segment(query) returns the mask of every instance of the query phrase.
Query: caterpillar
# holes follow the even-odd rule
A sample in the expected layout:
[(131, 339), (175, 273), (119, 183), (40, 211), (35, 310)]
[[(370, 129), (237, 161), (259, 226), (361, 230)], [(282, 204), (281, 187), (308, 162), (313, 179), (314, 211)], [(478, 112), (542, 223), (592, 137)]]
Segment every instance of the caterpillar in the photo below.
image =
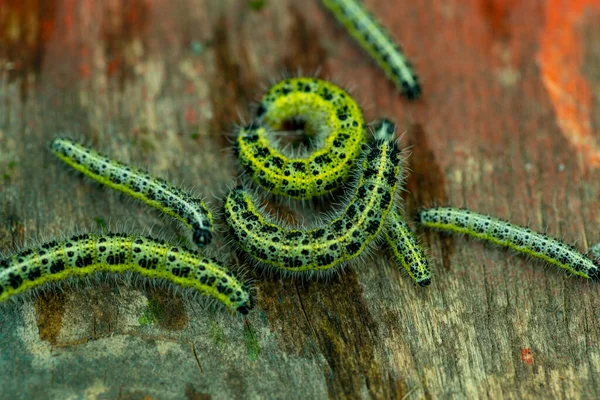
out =
[(388, 214), (385, 226), (384, 236), (396, 259), (404, 268), (412, 280), (417, 284), (423, 287), (428, 286), (431, 282), (431, 274), (428, 260), (414, 233), (397, 210), (393, 210)]
[(359, 0), (321, 0), (322, 3), (347, 30), (358, 43), (376, 62), (386, 75), (401, 91), (409, 99), (417, 99), (421, 93), (421, 87), (414, 70), (399, 46), (391, 39), (391, 35), (384, 28), (365, 8)]
[(245, 315), (253, 308), (253, 301), (249, 288), (228, 271), (214, 259), (200, 256), (187, 250), (152, 238), (118, 233), (100, 234), (81, 234), (62, 241), (52, 241), (35, 248), (24, 250), (0, 261), (0, 303), (31, 288), (39, 287), (47, 283), (61, 281), (71, 277), (80, 278), (103, 272), (119, 274), (133, 272), (148, 278), (168, 281), (180, 287), (190, 289), (191, 292), (209, 296), (221, 303), (228, 309)]
[(197, 198), (181, 189), (174, 187), (162, 179), (153, 176), (144, 171), (111, 159), (81, 144), (65, 138), (56, 138), (51, 143), (50, 148), (54, 155), (68, 165), (100, 183), (124, 193), (145, 203), (178, 220), (191, 230), (193, 242), (200, 247), (207, 245), (212, 241), (213, 223), (212, 214), (202, 199)]
[(594, 281), (600, 281), (600, 275), (598, 269), (598, 265), (571, 246), (565, 244), (556, 239), (487, 215), (481, 214), (465, 209), (449, 208), (442, 207), (426, 209), (420, 212), (417, 220), (424, 226), (441, 230), (462, 233), (475, 238), (482, 239), (500, 246), (511, 248), (517, 252), (542, 260), (559, 267), (575, 275), (590, 279)]
[[(340, 187), (345, 182), (366, 138), (364, 118), (358, 105), (345, 91), (333, 84), (319, 79), (302, 77), (286, 79), (272, 86), (263, 97), (256, 112), (257, 123), (241, 128), (238, 133), (234, 145), (234, 152), (240, 162), (242, 169), (256, 184), (273, 194), (285, 196), (296, 199), (308, 199), (326, 194)], [(303, 157), (289, 157), (276, 149), (270, 136), (271, 130), (280, 129), (284, 123), (294, 117), (305, 121), (305, 131), (315, 134), (316, 149)]]
[(387, 215), (392, 207), (401, 166), (401, 155), (393, 138), (396, 125), (384, 120), (378, 129), (374, 139), (368, 144), (363, 144), (364, 155), (360, 163), (360, 171), (354, 193), (345, 209), (327, 225), (311, 229), (286, 229), (268, 220), (260, 214), (249, 192), (240, 188), (234, 189), (227, 194), (224, 206), (225, 219), (233, 239), (239, 247), (257, 261), (280, 270), (294, 273), (305, 272), (321, 272), (331, 270), (360, 255), (381, 230)]

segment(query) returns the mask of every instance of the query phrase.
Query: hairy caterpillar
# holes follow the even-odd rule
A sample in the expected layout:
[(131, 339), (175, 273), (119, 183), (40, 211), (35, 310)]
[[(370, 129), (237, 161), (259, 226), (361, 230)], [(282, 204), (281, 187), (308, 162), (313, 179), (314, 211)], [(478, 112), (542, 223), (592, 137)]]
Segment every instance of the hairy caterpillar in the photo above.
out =
[(257, 261), (284, 271), (294, 272), (330, 270), (360, 255), (374, 238), (378, 235), (392, 206), (401, 166), (401, 155), (393, 138), (396, 126), (385, 120), (378, 129), (374, 140), (364, 146), (364, 156), (361, 160), (359, 173), (354, 193), (347, 206), (340, 214), (325, 226), (304, 230), (283, 228), (269, 221), (259, 213), (250, 194), (242, 189), (235, 189), (229, 192), (226, 198), (224, 208), (225, 219), (234, 240), (242, 249)]
[(82, 234), (63, 241), (51, 241), (37, 248), (24, 250), (0, 261), (0, 303), (31, 288), (38, 287), (50, 282), (60, 281), (73, 277), (85, 277), (98, 272), (117, 273), (133, 272), (148, 278), (165, 280), (197, 293), (211, 297), (223, 304), (229, 310), (247, 314), (254, 305), (249, 289), (214, 259), (200, 256), (185, 249), (151, 238), (120, 233), (110, 233), (102, 235)]
[(572, 247), (563, 243), (558, 240), (520, 226), (514, 225), (487, 215), (479, 214), (466, 209), (446, 208), (441, 207), (422, 210), (418, 216), (419, 223), (427, 227), (461, 233), (499, 245), (547, 262), (564, 269), (573, 274), (596, 281), (600, 280), (598, 265)]
[(392, 40), (390, 35), (381, 25), (365, 8), (358, 0), (321, 0), (323, 4), (348, 31), (349, 33), (369, 55), (373, 58), (389, 79), (393, 81), (396, 85), (408, 99), (415, 99), (421, 95), (421, 87), (410, 63), (398, 45)]
[(428, 286), (431, 282), (431, 274), (428, 260), (422, 248), (419, 243), (415, 234), (397, 211), (393, 210), (388, 214), (385, 226), (384, 236), (396, 259), (404, 268), (412, 280), (417, 284), (423, 287)]
[(182, 190), (171, 185), (164, 180), (153, 176), (136, 168), (108, 158), (91, 149), (71, 140), (63, 138), (57, 138), (52, 141), (50, 148), (54, 155), (68, 165), (100, 183), (140, 200), (149, 205), (178, 220), (191, 230), (194, 243), (200, 247), (207, 245), (211, 242), (213, 227), (212, 214), (202, 199), (196, 198)]
[[(351, 96), (334, 84), (314, 78), (293, 78), (284, 80), (271, 87), (263, 97), (257, 111), (258, 124), (241, 128), (235, 140), (234, 150), (244, 171), (255, 183), (275, 195), (281, 195), (297, 199), (308, 199), (328, 193), (340, 187), (345, 182), (366, 138), (363, 113)], [(305, 131), (315, 134), (316, 149), (303, 157), (289, 157), (277, 150), (269, 137), (270, 130), (280, 129), (284, 123), (293, 118), (299, 118), (305, 122)]]

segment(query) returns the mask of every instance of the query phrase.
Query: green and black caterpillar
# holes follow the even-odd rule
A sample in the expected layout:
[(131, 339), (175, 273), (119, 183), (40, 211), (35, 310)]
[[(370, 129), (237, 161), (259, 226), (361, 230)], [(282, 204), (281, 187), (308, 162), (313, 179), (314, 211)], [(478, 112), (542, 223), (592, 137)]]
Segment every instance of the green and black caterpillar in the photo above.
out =
[(212, 214), (202, 199), (193, 196), (182, 189), (175, 187), (164, 180), (153, 176), (144, 171), (109, 158), (92, 149), (66, 138), (57, 138), (52, 141), (50, 148), (54, 155), (66, 164), (94, 180), (100, 183), (141, 201), (176, 219), (192, 231), (193, 242), (200, 247), (207, 245), (211, 242), (213, 234), (213, 219)]
[(229, 310), (247, 314), (253, 307), (253, 301), (249, 287), (238, 279), (215, 259), (204, 257), (180, 247), (174, 246), (157, 239), (120, 233), (100, 234), (81, 234), (66, 240), (48, 242), (36, 248), (27, 249), (0, 260), (0, 303), (32, 288), (38, 288), (48, 283), (65, 281), (70, 278), (81, 278), (104, 272), (115, 274), (134, 273), (153, 280), (167, 281), (193, 294), (208, 296), (222, 304)]

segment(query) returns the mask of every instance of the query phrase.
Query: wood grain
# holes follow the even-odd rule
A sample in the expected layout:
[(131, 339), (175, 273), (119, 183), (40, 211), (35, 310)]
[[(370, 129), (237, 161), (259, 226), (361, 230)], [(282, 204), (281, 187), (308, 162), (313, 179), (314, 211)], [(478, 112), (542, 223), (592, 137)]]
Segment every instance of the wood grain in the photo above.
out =
[[(67, 172), (46, 149), (57, 134), (70, 134), (112, 155), (204, 193), (217, 209), (228, 186), (236, 182), (237, 164), (228, 149), (234, 126), (250, 116), (252, 107), (270, 81), (291, 73), (320, 71), (320, 76), (351, 86), (369, 121), (385, 115), (397, 121), (412, 152), (405, 200), (408, 213), (432, 204), (467, 206), (563, 238), (585, 250), (600, 240), (600, 74), (600, 6), (593, 0), (450, 0), (365, 0), (366, 5), (401, 42), (423, 82), (423, 98), (409, 104), (316, 1), (267, 0), (259, 11), (243, 0), (49, 0), (0, 0), (0, 248), (7, 251), (75, 229), (97, 229), (104, 223), (138, 232), (151, 229), (174, 241), (182, 236), (168, 219)], [(366, 398), (594, 398), (600, 396), (600, 299), (597, 286), (491, 247), (457, 237), (420, 232), (433, 261), (434, 281), (427, 290), (414, 286), (383, 249), (327, 281), (292, 281), (252, 274), (256, 279), (259, 306), (245, 319), (199, 308), (167, 292), (105, 283), (68, 289), (0, 306), (0, 398)], [(218, 237), (213, 249), (239, 268), (248, 269), (246, 262), (226, 246), (226, 237)], [(293, 211), (295, 217), (312, 218), (316, 212), (309, 207)]]

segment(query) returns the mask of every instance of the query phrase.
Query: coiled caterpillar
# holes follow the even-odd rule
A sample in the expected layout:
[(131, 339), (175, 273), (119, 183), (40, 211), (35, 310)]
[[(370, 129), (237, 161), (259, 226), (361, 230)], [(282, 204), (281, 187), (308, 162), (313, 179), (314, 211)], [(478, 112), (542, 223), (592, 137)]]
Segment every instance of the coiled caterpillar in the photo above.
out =
[(415, 99), (421, 95), (421, 87), (410, 63), (398, 45), (391, 39), (391, 35), (381, 25), (365, 8), (358, 0), (320, 0), (323, 4), (348, 31), (349, 33), (368, 54), (373, 58), (389, 79), (393, 81), (396, 85), (408, 99)]
[(287, 229), (267, 220), (258, 211), (250, 194), (242, 189), (234, 189), (228, 193), (224, 207), (225, 219), (234, 240), (242, 249), (257, 261), (283, 271), (296, 272), (328, 271), (360, 255), (381, 230), (392, 206), (401, 166), (401, 155), (393, 138), (396, 127), (384, 120), (374, 140), (363, 145), (364, 155), (360, 163), (360, 171), (354, 193), (346, 208), (327, 225), (312, 229)]
[(506, 247), (557, 266), (573, 274), (596, 281), (600, 281), (600, 275), (598, 265), (572, 247), (552, 238), (540, 233), (534, 232), (527, 228), (511, 224), (505, 221), (486, 215), (463, 209), (439, 207), (427, 209), (420, 212), (417, 220), (424, 226), (441, 230), (462, 233), (475, 238), (482, 239), (500, 246)]
[[(364, 133), (361, 111), (354, 102), (345, 101), (349, 96), (336, 86), (320, 80), (306, 78), (287, 79), (272, 87), (264, 97), (257, 113), (266, 125), (278, 127), (286, 120), (299, 115), (305, 120), (307, 131), (317, 131), (321, 112), (329, 125), (348, 120), (348, 109), (351, 117), (345, 130), (338, 129), (338, 124), (327, 136), (319, 139), (323, 144), (307, 158), (291, 160), (270, 146), (267, 135), (269, 130), (263, 126), (255, 125), (241, 129), (236, 139), (235, 151), (245, 171), (262, 187), (275, 194), (283, 194), (293, 198), (309, 198), (331, 192), (347, 178), (353, 158), (358, 156), (354, 150), (363, 143)], [(338, 240), (349, 240), (341, 230), (334, 232), (285, 230), (274, 224), (259, 229), (265, 233), (250, 239), (239, 231), (243, 226), (247, 228), (260, 220), (260, 225), (270, 224), (258, 214), (249, 193), (232, 191), (224, 208), (230, 225), (230, 230), (243, 249), (251, 254), (255, 260), (283, 269), (290, 263), (297, 266), (289, 269), (294, 271), (313, 270), (326, 270), (360, 254), (368, 242), (359, 247), (360, 251), (348, 250), (349, 258), (343, 257), (342, 243), (332, 243)], [(412, 233), (398, 215), (391, 224), (386, 235), (397, 259), (406, 269), (413, 280), (424, 287), (429, 283), (429, 269), (424, 253)], [(375, 137), (383, 140), (394, 138), (395, 124), (383, 119), (375, 133)], [(271, 240), (296, 249), (298, 254), (282, 256), (282, 260), (276, 260), (279, 252), (284, 250), (277, 245), (271, 244)], [(329, 249), (322, 247), (314, 236), (322, 233), (330, 238)], [(343, 222), (344, 213), (334, 222), (339, 227), (352, 224)], [(404, 249), (410, 252), (411, 262), (406, 264), (407, 257), (398, 252)], [(331, 108), (337, 105), (338, 111), (333, 115)], [(244, 216), (253, 220), (243, 224)], [(352, 227), (356, 230), (361, 229), (361, 225)], [(240, 210), (244, 210), (244, 215), (237, 214)], [(349, 210), (354, 210), (352, 200)], [(348, 232), (359, 237), (359, 233)], [(319, 107), (325, 108), (325, 114)]]
[(136, 273), (148, 278), (168, 281), (178, 286), (212, 298), (223, 304), (229, 310), (247, 314), (254, 305), (249, 288), (228, 271), (214, 259), (200, 256), (185, 249), (151, 238), (120, 233), (110, 233), (102, 235), (82, 234), (63, 241), (51, 241), (37, 248), (21, 251), (5, 259), (0, 260), (0, 303), (31, 288), (39, 287), (47, 283), (61, 281), (73, 277), (80, 278), (100, 272), (115, 273)]
[[(257, 111), (258, 124), (241, 128), (235, 140), (234, 151), (245, 173), (258, 185), (275, 195), (281, 195), (297, 199), (308, 199), (328, 193), (338, 188), (345, 182), (366, 138), (362, 112), (354, 100), (342, 89), (331, 83), (314, 78), (293, 78), (284, 80), (271, 87), (263, 97)], [(289, 157), (276, 149), (269, 137), (270, 130), (280, 129), (283, 123), (292, 118), (302, 119), (306, 124), (305, 131), (315, 133), (316, 149), (304, 157)]]
[(395, 209), (388, 214), (385, 226), (384, 236), (386, 241), (391, 248), (396, 259), (404, 268), (412, 280), (417, 284), (423, 287), (428, 286), (431, 282), (431, 273), (428, 260), (414, 233), (402, 217)]
[(145, 203), (178, 220), (191, 230), (194, 243), (200, 247), (207, 245), (211, 242), (213, 227), (212, 214), (202, 199), (196, 198), (182, 190), (171, 185), (164, 180), (153, 176), (139, 169), (111, 159), (74, 141), (64, 138), (57, 138), (52, 141), (50, 148), (54, 155), (71, 167), (102, 184), (124, 193)]

